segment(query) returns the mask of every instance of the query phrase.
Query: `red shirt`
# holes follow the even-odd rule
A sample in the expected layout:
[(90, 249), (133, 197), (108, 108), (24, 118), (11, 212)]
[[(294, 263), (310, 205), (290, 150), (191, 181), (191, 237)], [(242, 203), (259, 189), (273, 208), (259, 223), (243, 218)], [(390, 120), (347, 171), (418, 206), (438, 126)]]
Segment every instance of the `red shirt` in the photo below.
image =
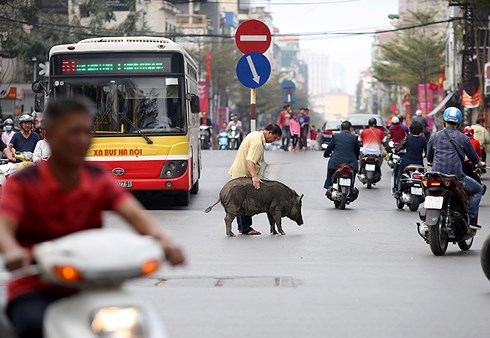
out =
[(317, 134), (316, 130), (312, 129), (311, 128), (310, 135), (310, 139), (312, 140), (316, 140), (317, 138)]
[(394, 124), (389, 130), (392, 141), (396, 143), (401, 143), (406, 136), (406, 133), (403, 127), (399, 124)]
[[(58, 238), (77, 231), (102, 227), (102, 211), (115, 209), (131, 195), (117, 186), (111, 176), (103, 169), (92, 164), (85, 164), (81, 169), (81, 178), (79, 186), (70, 191), (65, 190), (54, 177), (46, 161), (42, 161), (39, 165), (30, 166), (10, 177), (5, 185), (0, 203), (0, 215), (11, 219), (17, 224), (16, 237), (19, 243), (27, 249), (31, 249), (33, 245)], [(8, 285), (8, 296), (9, 300), (27, 292), (35, 290), (44, 290), (58, 292), (67, 292), (57, 287), (49, 285), (41, 281), (38, 277), (34, 276), (10, 281)]]
[(474, 147), (477, 153), (481, 160), (482, 156), (482, 151), (480, 142), (472, 136), (469, 137), (473, 147)]

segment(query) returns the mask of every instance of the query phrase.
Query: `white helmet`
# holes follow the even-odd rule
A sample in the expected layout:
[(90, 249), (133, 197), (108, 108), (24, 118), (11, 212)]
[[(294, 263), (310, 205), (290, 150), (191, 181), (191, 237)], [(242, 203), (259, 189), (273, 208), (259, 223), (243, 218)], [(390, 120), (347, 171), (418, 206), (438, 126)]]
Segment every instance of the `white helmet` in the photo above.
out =
[(400, 122), (398, 117), (396, 116), (392, 118), (392, 123), (394, 124), (398, 124)]
[(416, 116), (422, 116), (422, 112), (419, 108), (416, 112)]

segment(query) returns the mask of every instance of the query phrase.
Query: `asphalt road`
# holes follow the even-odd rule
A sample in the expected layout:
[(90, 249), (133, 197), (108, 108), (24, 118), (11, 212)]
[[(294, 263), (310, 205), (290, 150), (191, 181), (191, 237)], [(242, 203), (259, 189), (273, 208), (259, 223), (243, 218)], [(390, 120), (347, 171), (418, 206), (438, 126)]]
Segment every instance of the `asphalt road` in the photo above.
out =
[[(417, 213), (397, 209), (389, 191), (390, 170), (385, 163), (383, 180), (371, 190), (357, 184), (360, 190), (359, 199), (344, 210), (336, 210), (324, 194), (323, 185), (326, 163), (321, 152), (289, 153), (275, 151), (266, 153), (267, 169), (264, 175), (270, 179), (280, 180), (305, 196), (303, 206), (304, 225), (300, 227), (290, 220), (284, 220), (285, 236), (269, 236), (267, 216), (261, 215), (254, 217), (255, 228), (263, 232), (262, 236), (226, 238), (223, 208), (218, 204), (209, 215), (203, 210), (216, 201), (220, 188), (228, 179), (227, 171), (234, 157), (233, 151), (207, 151), (203, 153), (204, 166), (200, 192), (187, 208), (167, 207), (163, 210), (151, 212), (185, 248), (189, 261), (187, 267), (175, 269), (165, 268), (152, 278), (133, 282), (128, 286), (131, 291), (156, 307), (172, 338), (222, 338), (357, 337), (484, 337), (489, 335), (488, 321), (490, 310), (490, 283), (483, 275), (479, 262), (480, 247), (490, 232), (490, 201), (487, 194), (482, 203), (480, 218), (485, 227), (477, 236), (472, 251), (462, 252), (452, 244), (444, 257), (435, 257), (416, 231)], [(108, 213), (106, 222), (111, 226), (121, 226), (120, 220)], [(151, 202), (158, 204), (161, 200), (155, 196)]]

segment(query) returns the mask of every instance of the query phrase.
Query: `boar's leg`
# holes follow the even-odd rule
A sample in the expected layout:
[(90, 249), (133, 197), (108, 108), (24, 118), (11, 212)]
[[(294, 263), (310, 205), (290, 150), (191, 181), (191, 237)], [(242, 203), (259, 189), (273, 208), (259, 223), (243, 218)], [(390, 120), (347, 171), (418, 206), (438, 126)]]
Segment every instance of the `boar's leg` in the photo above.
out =
[(226, 230), (226, 235), (230, 237), (235, 237), (235, 235), (232, 231), (232, 223), (236, 217), (231, 214), (227, 213), (224, 219), (225, 220)]
[(274, 218), (275, 222), (277, 225), (278, 230), (281, 235), (285, 235), (285, 231), (284, 233), (282, 226), (282, 221), (281, 212), (279, 211), (274, 213)]
[(274, 235), (278, 234), (278, 233), (275, 228), (275, 221), (274, 217), (271, 213), (267, 213), (267, 215), (270, 225), (270, 233)]

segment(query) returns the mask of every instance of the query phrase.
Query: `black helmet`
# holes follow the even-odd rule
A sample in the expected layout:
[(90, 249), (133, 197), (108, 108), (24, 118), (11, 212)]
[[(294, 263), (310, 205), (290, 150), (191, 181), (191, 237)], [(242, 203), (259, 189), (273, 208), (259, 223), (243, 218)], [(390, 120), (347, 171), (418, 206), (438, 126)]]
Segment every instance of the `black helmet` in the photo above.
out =
[(377, 125), (377, 121), (376, 118), (370, 118), (368, 122), (368, 125), (371, 126), (375, 126)]

